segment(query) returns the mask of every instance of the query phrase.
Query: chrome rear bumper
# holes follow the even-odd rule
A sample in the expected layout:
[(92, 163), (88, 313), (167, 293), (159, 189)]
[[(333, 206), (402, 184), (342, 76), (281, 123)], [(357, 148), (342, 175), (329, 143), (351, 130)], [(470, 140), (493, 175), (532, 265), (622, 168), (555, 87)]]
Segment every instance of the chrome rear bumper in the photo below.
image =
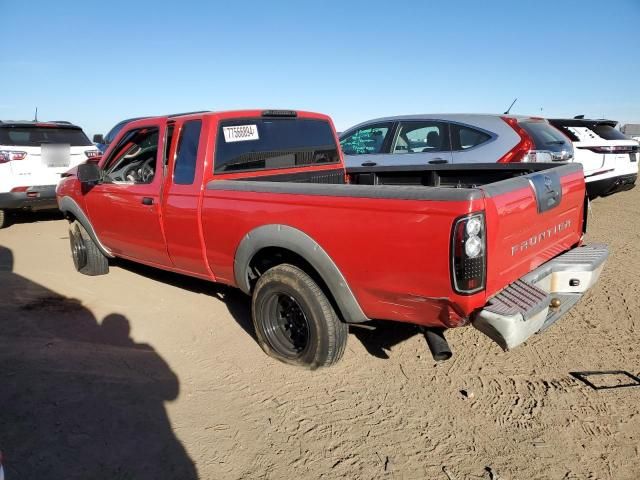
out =
[(597, 282), (609, 253), (607, 245), (593, 244), (575, 248), (547, 262), (510, 285), (489, 300), (488, 304), (474, 317), (473, 324), (476, 328), (487, 335), (505, 350), (512, 349), (525, 341), (535, 333), (543, 331), (556, 321), (579, 301), (587, 290)]

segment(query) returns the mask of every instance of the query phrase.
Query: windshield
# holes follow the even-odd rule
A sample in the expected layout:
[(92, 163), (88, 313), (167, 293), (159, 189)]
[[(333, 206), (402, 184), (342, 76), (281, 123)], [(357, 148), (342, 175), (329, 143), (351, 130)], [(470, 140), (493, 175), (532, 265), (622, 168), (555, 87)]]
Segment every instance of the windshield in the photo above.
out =
[(338, 163), (340, 159), (333, 131), (329, 123), (323, 120), (288, 118), (283, 119), (273, 118), (248, 118), (222, 122), (219, 128), (215, 158), (215, 172), (219, 173), (226, 172), (286, 168), (321, 164)]
[(49, 144), (68, 144), (71, 146), (91, 146), (93, 145), (81, 129), (77, 128), (34, 127), (28, 126), (14, 127), (0, 128), (0, 144), (12, 146), (39, 146), (44, 143)]

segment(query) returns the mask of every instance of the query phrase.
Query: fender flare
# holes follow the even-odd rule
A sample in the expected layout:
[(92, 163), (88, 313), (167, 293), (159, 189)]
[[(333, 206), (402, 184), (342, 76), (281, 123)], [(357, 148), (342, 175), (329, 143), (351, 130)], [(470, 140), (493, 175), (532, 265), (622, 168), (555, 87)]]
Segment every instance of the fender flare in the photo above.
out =
[(362, 310), (346, 280), (332, 259), (318, 243), (305, 233), (300, 230), (286, 225), (276, 224), (271, 224), (258, 227), (246, 234), (237, 248), (234, 261), (234, 273), (236, 284), (245, 294), (251, 294), (251, 287), (249, 279), (249, 265), (254, 256), (263, 248), (274, 247), (284, 248), (293, 252), (305, 259), (319, 274), (329, 289), (339, 308), (345, 321), (349, 323), (361, 323), (369, 320)]
[(75, 200), (68, 196), (61, 197), (58, 202), (59, 209), (65, 214), (69, 213), (73, 215), (78, 222), (83, 226), (100, 251), (109, 258), (113, 258), (115, 257), (111, 251), (100, 241), (89, 219)]

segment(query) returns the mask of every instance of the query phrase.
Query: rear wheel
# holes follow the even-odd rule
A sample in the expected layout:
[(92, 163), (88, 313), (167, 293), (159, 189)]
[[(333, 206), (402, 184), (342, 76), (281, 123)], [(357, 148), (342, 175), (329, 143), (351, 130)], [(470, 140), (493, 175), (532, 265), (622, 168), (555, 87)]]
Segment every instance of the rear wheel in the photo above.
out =
[(70, 224), (69, 232), (70, 246), (74, 265), (77, 271), (83, 274), (93, 276), (107, 274), (109, 270), (108, 259), (99, 249), (84, 227), (79, 222), (75, 221)]
[(288, 264), (282, 264), (268, 270), (258, 279), (253, 293), (252, 306), (252, 315), (258, 341), (265, 352), (271, 356), (283, 362), (311, 369), (333, 365), (343, 356), (348, 336), (348, 326), (338, 318), (331, 304), (322, 290), (303, 270)]

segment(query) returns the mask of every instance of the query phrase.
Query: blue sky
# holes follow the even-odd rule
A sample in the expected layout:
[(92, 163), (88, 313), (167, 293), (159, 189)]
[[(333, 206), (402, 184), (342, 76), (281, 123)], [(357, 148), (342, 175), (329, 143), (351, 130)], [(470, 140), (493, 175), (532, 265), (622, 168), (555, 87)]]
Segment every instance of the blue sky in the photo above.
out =
[(127, 1), (93, 2), (0, 0), (3, 40), (0, 58), (0, 119), (31, 119), (36, 105), (41, 119), (74, 121), (89, 134), (103, 133), (122, 118), (194, 110), (276, 107), (312, 110), (330, 114), (340, 130), (357, 122), (384, 115), (443, 112), (503, 112), (515, 96), (519, 98), (512, 112), (548, 116), (572, 116), (576, 114), (640, 122), (640, 0), (437, 1), (229, 1)]

